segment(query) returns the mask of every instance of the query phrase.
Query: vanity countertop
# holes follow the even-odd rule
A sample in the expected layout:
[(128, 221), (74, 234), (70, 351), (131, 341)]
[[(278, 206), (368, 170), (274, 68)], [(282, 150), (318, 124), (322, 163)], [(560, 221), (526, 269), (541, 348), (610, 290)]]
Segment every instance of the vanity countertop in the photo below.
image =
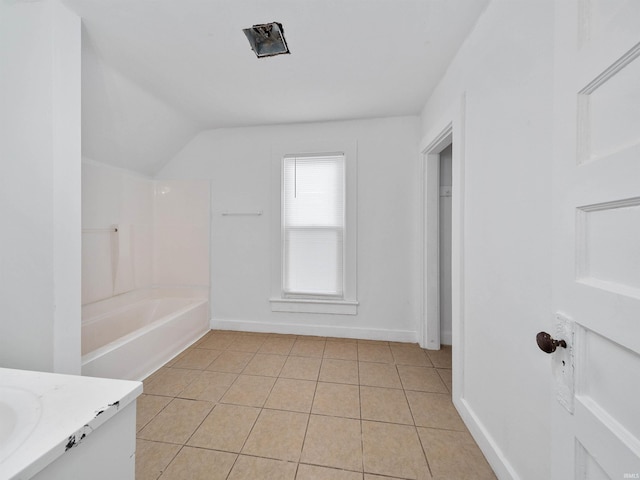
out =
[(140, 382), (0, 368), (0, 479), (28, 479), (89, 437), (91, 433), (136, 399), (142, 392), (142, 386)]

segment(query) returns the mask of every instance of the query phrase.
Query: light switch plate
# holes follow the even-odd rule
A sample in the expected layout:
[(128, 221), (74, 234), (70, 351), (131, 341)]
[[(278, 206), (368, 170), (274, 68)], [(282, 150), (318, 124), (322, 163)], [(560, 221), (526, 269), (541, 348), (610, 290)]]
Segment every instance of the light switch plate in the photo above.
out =
[(564, 406), (572, 415), (574, 411), (575, 383), (574, 380), (574, 340), (575, 322), (564, 314), (560, 313), (556, 313), (556, 330), (553, 336), (556, 340), (563, 340), (568, 344), (566, 348), (559, 347), (553, 354), (552, 363), (552, 367), (556, 388), (556, 397), (560, 404)]

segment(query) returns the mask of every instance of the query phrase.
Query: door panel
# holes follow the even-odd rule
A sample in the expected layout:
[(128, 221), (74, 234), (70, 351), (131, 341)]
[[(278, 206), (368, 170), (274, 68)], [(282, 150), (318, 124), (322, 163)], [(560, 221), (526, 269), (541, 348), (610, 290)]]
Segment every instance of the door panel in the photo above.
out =
[(555, 479), (605, 479), (640, 478), (640, 295), (640, 27), (640, 3), (636, 0), (564, 0), (555, 3), (556, 15), (554, 146), (554, 267), (553, 302), (558, 318), (571, 318), (573, 335), (567, 337), (568, 356), (562, 352), (552, 353), (552, 364), (556, 372), (570, 359), (575, 385), (562, 391), (575, 391), (573, 402), (554, 403), (552, 423), (552, 472)]

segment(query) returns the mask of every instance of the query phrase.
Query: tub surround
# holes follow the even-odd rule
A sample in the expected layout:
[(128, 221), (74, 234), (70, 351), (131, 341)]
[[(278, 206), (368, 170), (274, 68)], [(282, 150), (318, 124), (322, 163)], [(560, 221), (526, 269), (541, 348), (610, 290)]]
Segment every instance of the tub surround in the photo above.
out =
[[(57, 473), (65, 468), (65, 457), (72, 457), (76, 449), (82, 446), (87, 453), (93, 438), (105, 440), (106, 444), (100, 445), (99, 456), (119, 472), (130, 470), (128, 463), (133, 464), (135, 449), (135, 400), (142, 392), (141, 382), (95, 378), (0, 368), (0, 388), (22, 393), (26, 397), (32, 398), (33, 402), (21, 402), (17, 405), (10, 404), (7, 400), (14, 395), (0, 396), (0, 403), (10, 423), (15, 422), (16, 427), (22, 428), (22, 432), (8, 432), (5, 441), (15, 436), (22, 436), (20, 443), (9, 446), (5, 451), (0, 444), (0, 479), (19, 479), (40, 478), (39, 473), (51, 466)], [(128, 455), (119, 462), (113, 456), (118, 450)], [(73, 462), (69, 462), (76, 471), (80, 468), (78, 460), (81, 456), (77, 454)], [(109, 473), (103, 471), (100, 475), (94, 478), (105, 478)], [(63, 478), (53, 474), (42, 478)], [(118, 431), (109, 426), (118, 424)]]

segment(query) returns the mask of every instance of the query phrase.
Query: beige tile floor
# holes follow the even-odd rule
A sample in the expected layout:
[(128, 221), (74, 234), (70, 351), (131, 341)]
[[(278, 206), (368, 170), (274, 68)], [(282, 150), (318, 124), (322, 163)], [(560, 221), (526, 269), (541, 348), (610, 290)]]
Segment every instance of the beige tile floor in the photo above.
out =
[(439, 351), (426, 351), (413, 344), (285, 335), (211, 331), (193, 346), (172, 360), (144, 381), (144, 393), (138, 400), (136, 474), (137, 480), (214, 479), (289, 480), (495, 479), (494, 474), (451, 403), (451, 349), (446, 347)]

